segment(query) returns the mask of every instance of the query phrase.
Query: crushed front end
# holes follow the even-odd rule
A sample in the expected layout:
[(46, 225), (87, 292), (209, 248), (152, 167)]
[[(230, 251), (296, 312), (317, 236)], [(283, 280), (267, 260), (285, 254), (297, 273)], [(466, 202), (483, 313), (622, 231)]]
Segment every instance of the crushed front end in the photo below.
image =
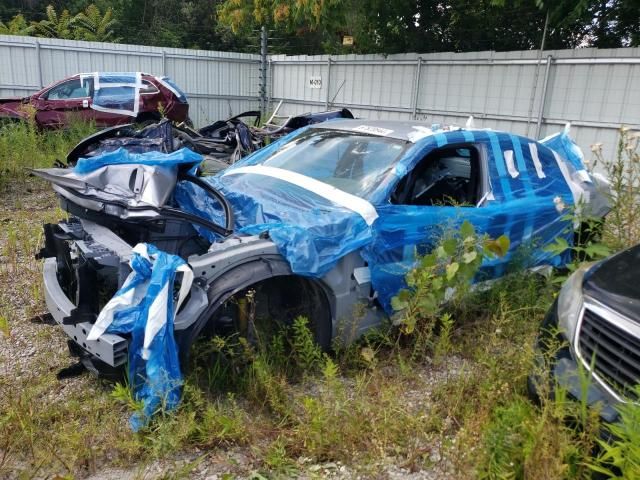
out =
[[(54, 319), (63, 329), (69, 338), (68, 342), (71, 353), (79, 357), (84, 366), (98, 375), (111, 377), (120, 375), (122, 366), (127, 362), (127, 339), (115, 334), (105, 334), (95, 341), (88, 341), (87, 337), (100, 309), (113, 294), (129, 272), (128, 261), (130, 248), (128, 244), (104, 227), (89, 221), (72, 217), (57, 224), (47, 224), (44, 228), (45, 245), (38, 256), (44, 259), (43, 273), (45, 298), (48, 309)], [(92, 233), (110, 240), (108, 247), (93, 240)]]
[[(199, 185), (203, 182), (189, 174), (194, 160), (188, 155), (184, 161), (189, 163), (164, 166), (131, 163), (99, 166), (87, 173), (78, 173), (77, 169), (57, 168), (34, 171), (35, 174), (51, 182), (60, 200), (61, 208), (70, 215), (57, 224), (44, 225), (44, 246), (37, 257), (44, 260), (43, 272), (46, 303), (51, 314), (68, 336), (71, 353), (79, 357), (81, 364), (95, 373), (111, 378), (120, 376), (129, 358), (128, 349), (130, 339), (127, 334), (102, 333), (95, 341), (87, 338), (102, 309), (123, 285), (131, 272), (130, 263), (133, 246), (142, 243), (152, 244), (158, 249), (186, 260), (190, 256), (206, 253), (209, 245), (194, 229), (193, 222), (212, 230), (223, 239), (230, 233), (231, 213), (225, 228), (181, 211), (174, 205), (173, 192), (177, 181), (192, 181)], [(195, 281), (176, 321), (185, 329), (188, 323), (184, 318), (195, 319), (207, 306), (206, 293)], [(203, 194), (212, 196), (223, 204), (223, 210), (230, 212), (223, 199), (205, 184)]]

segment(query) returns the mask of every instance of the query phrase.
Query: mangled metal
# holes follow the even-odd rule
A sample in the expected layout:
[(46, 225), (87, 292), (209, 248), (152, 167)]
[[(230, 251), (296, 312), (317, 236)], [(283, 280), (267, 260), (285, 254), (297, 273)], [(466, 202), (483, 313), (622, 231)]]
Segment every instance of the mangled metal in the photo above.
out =
[(141, 126), (130, 124), (103, 130), (83, 140), (67, 156), (67, 165), (74, 166), (81, 157), (90, 158), (122, 148), (132, 153), (157, 152), (170, 153), (185, 147), (205, 157), (199, 167), (201, 173), (207, 175), (213, 174), (273, 141), (297, 129), (316, 123), (338, 118), (354, 118), (347, 109), (302, 115), (289, 118), (281, 125), (267, 125), (260, 127), (260, 111), (248, 111), (225, 120), (221, 120), (197, 130), (189, 127), (183, 123), (173, 123), (166, 119), (159, 122)]

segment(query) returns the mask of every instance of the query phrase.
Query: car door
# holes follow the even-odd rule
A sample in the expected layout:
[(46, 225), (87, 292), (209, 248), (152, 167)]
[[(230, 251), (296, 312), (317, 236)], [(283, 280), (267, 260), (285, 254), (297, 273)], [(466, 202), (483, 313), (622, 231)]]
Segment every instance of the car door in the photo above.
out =
[(502, 276), (511, 267), (531, 267), (547, 263), (558, 264), (562, 261), (545, 251), (545, 247), (559, 236), (569, 237), (571, 224), (566, 211), (557, 207), (563, 203), (571, 204), (571, 194), (551, 151), (537, 142), (514, 135), (489, 131), (460, 131), (434, 135), (424, 140), (423, 145), (408, 154), (409, 161), (395, 170), (406, 171), (388, 193), (388, 202), (376, 207), (379, 217), (374, 225), (373, 241), (363, 254), (370, 266), (373, 283), (386, 310), (391, 311), (390, 300), (405, 285), (404, 276), (414, 266), (416, 257), (430, 251), (442, 236), (456, 231), (465, 219), (470, 221), (480, 233), (496, 238), (503, 234), (510, 238), (511, 246), (506, 256), (486, 262), (481, 273), (486, 279)]
[(36, 111), (36, 120), (39, 125), (46, 128), (55, 128), (64, 126), (69, 124), (73, 118), (86, 121), (93, 119), (91, 104), (91, 100), (93, 85), (93, 80), (89, 78), (83, 78), (77, 77), (58, 83), (44, 92), (37, 98), (35, 103)]

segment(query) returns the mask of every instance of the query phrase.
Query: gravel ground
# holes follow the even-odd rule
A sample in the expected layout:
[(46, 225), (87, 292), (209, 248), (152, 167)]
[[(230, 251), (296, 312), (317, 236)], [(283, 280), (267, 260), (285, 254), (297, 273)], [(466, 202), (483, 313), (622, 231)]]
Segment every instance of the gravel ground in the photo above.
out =
[[(52, 385), (41, 402), (65, 402), (84, 394), (104, 391), (105, 386), (88, 374), (58, 382), (54, 376), (60, 369), (73, 363), (67, 352), (66, 339), (60, 329), (48, 324), (42, 291), (40, 275), (41, 264), (32, 259), (39, 247), (42, 223), (54, 221), (60, 216), (53, 193), (47, 185), (35, 179), (30, 179), (23, 183), (14, 182), (0, 191), (0, 321), (4, 320), (0, 327), (0, 395), (4, 398), (8, 391), (43, 382)], [(113, 468), (108, 465), (122, 462), (104, 460), (86, 471), (74, 472), (74, 478), (107, 479), (115, 480), (187, 477), (202, 480), (211, 480), (233, 478), (264, 478), (256, 474), (262, 463), (252, 447), (233, 447), (203, 451), (196, 449), (148, 463), (142, 462), (123, 468)], [(346, 465), (339, 462), (316, 463), (303, 456), (297, 460), (296, 477), (303, 478), (357, 479), (362, 478), (399, 479), (446, 479), (455, 478), (453, 465), (442, 444), (453, 442), (453, 438), (437, 437), (427, 445), (419, 445), (416, 449), (428, 461), (412, 462), (400, 457), (383, 458), (371, 465)], [(451, 358), (437, 366), (425, 366), (403, 392), (403, 399), (408, 408), (423, 412), (429, 410), (432, 389), (462, 371), (463, 361), (459, 358)], [(53, 475), (36, 473), (35, 477), (61, 478)], [(2, 448), (0, 443), (0, 467), (2, 467)], [(15, 463), (16, 471), (25, 465)], [(418, 463), (421, 467), (417, 469), (412, 463)], [(4, 413), (0, 404), (0, 414)], [(9, 473), (9, 478), (17, 476)]]

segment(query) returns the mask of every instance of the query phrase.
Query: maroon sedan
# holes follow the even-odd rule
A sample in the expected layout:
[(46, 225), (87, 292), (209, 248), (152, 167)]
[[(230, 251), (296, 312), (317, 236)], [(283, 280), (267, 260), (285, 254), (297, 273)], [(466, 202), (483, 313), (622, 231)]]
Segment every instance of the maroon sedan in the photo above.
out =
[(185, 93), (168, 77), (158, 77), (137, 72), (129, 73), (96, 73), (78, 74), (46, 87), (30, 96), (20, 99), (0, 99), (0, 121), (4, 119), (23, 120), (29, 116), (29, 112), (35, 110), (35, 121), (40, 128), (60, 128), (66, 125), (74, 118), (95, 122), (98, 127), (102, 127), (160, 119), (162, 115), (176, 122), (187, 121), (189, 107)]

